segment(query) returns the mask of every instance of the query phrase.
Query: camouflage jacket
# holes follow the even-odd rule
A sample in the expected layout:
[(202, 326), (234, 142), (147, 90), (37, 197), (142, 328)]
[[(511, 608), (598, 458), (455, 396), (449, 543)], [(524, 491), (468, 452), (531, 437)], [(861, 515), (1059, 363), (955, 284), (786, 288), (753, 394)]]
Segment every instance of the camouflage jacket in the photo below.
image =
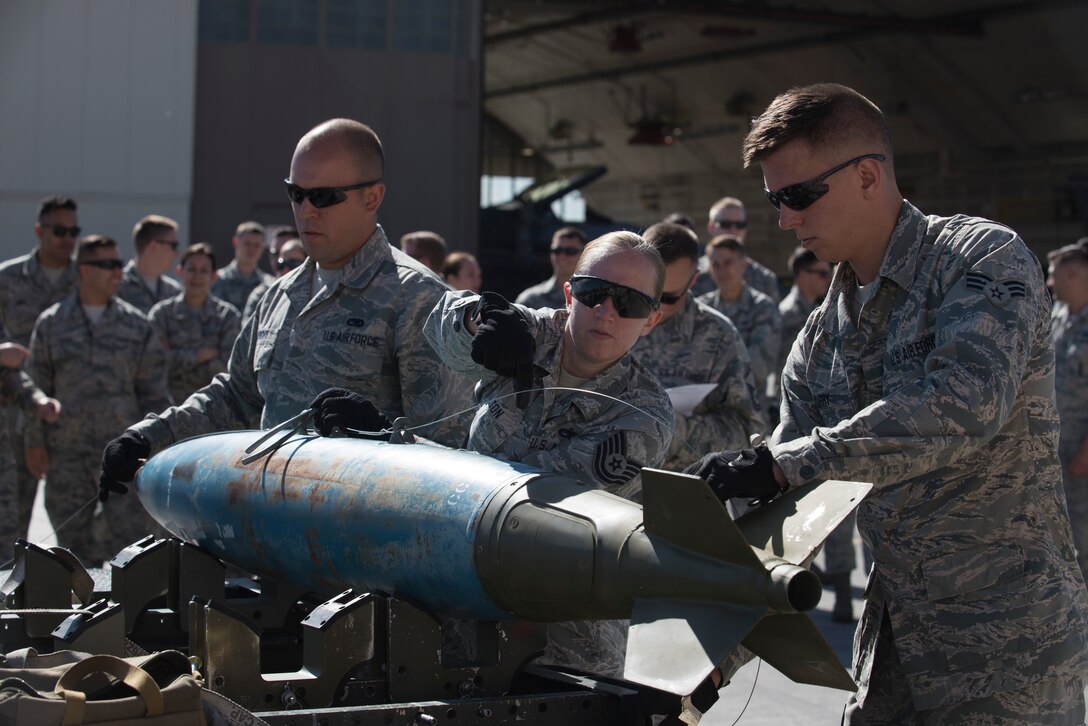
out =
[(767, 379), (776, 363), (781, 342), (781, 319), (777, 305), (773, 299), (746, 284), (738, 300), (730, 303), (723, 300), (717, 290), (697, 298), (727, 316), (740, 332), (748, 350), (752, 370), (758, 391), (762, 394)]
[(241, 313), (241, 320), (243, 324), (251, 317), (256, 310), (261, 299), (275, 281), (276, 278), (273, 278), (263, 281), (250, 292), (245, 304), (244, 308), (240, 309)]
[[(240, 315), (235, 307), (211, 295), (198, 311), (186, 305), (183, 293), (156, 304), (150, 312), (150, 320), (163, 343), (166, 353), (169, 390), (174, 401), (179, 404), (185, 401), (191, 393), (209, 383), (215, 374), (226, 371), (231, 351), (240, 331)], [(203, 363), (196, 363), (197, 350), (207, 347), (219, 349), (217, 357)]]
[(11, 341), (28, 347), (33, 328), (38, 317), (46, 308), (68, 296), (76, 288), (77, 270), (74, 260), (63, 273), (55, 286), (40, 267), (36, 250), (29, 254), (9, 260), (0, 265), (0, 321), (6, 329)]
[(764, 422), (758, 408), (758, 399), (746, 348), (737, 329), (725, 316), (700, 302), (689, 293), (683, 309), (638, 340), (631, 352), (666, 388), (696, 383), (715, 383), (715, 387), (688, 417), (675, 412), (675, 426), (666, 468), (679, 470), (711, 451), (748, 447), (750, 434), (764, 433)]
[(173, 278), (163, 275), (159, 276), (156, 290), (150, 289), (144, 280), (135, 269), (135, 262), (131, 260), (125, 266), (122, 282), (117, 296), (142, 312), (147, 315), (155, 304), (181, 293), (183, 289), (181, 284)]
[[(583, 385), (585, 389), (611, 398), (570, 390), (534, 390), (524, 411), (517, 406), (513, 379), (496, 375), (471, 361), (471, 337), (462, 325), (463, 317), (477, 302), (478, 296), (462, 292), (446, 293), (427, 320), (424, 334), (445, 361), (468, 377), (480, 379), (474, 394), (479, 407), (469, 429), (467, 449), (562, 474), (639, 502), (641, 494), (640, 467), (659, 467), (667, 456), (673, 417), (672, 404), (657, 380), (629, 354)], [(532, 322), (536, 346), (534, 358), (537, 389), (558, 386), (566, 311), (523, 309)]]
[(245, 308), (249, 295), (257, 286), (270, 284), (275, 278), (262, 270), (256, 269), (248, 276), (243, 276), (238, 268), (236, 260), (232, 260), (229, 264), (218, 270), (218, 277), (211, 287), (211, 294), (235, 307), (241, 313)]
[(855, 639), (854, 676), (864, 705), (882, 614), (886, 608), (916, 709), (929, 709), (1018, 689), (1042, 678), (1077, 678), (1086, 666), (1088, 601), (1077, 565), (1061, 486), (1048, 301), (1039, 263), (1013, 231), (985, 219), (926, 217), (905, 201), (882, 263), (874, 295), (862, 305), (857, 325), (851, 319), (851, 302), (859, 287), (850, 264), (839, 264), (825, 300), (808, 321), (789, 356), (783, 376), (782, 420), (770, 445), (776, 459), (794, 486), (831, 478), (874, 482), (875, 488), (857, 511), (857, 525), (876, 558), (865, 611)]
[[(749, 257), (748, 262), (744, 275), (744, 280), (746, 285), (768, 296), (777, 304), (781, 298), (781, 291), (777, 275), (771, 270), (757, 261)], [(695, 284), (692, 288), (692, 293), (698, 297), (715, 291), (716, 287), (708, 268), (708, 258), (704, 255), (698, 260), (698, 268), (699, 274)]]
[[(240, 333), (225, 373), (219, 374), (183, 405), (149, 417), (132, 428), (146, 436), (155, 450), (195, 434), (256, 426), (271, 428), (303, 411), (317, 394), (330, 387), (345, 387), (368, 397), (391, 420), (405, 415), (415, 424), (429, 423), (469, 405), (472, 387), (442, 363), (420, 333), (429, 311), (448, 288), (421, 264), (389, 245), (379, 226), (342, 270), (333, 290), (323, 286), (314, 296), (311, 291), (317, 266), (312, 259), (287, 275), (276, 280)], [(441, 443), (460, 444), (463, 426), (452, 420), (417, 432)]]
[(132, 306), (116, 298), (111, 301), (97, 324), (91, 325), (74, 292), (64, 300), (50, 307), (40, 317), (32, 334), (30, 371), (33, 379), (47, 395), (59, 400), (63, 407), (60, 419), (55, 425), (32, 420), (27, 427), (27, 446), (45, 446), (52, 456), (62, 449), (70, 456), (73, 451), (97, 455), (106, 443), (149, 412), (161, 410), (170, 404), (167, 388), (164, 351), (147, 318)]
[(566, 305), (563, 285), (557, 283), (554, 275), (547, 280), (532, 286), (522, 291), (516, 298), (516, 302), (527, 307), (541, 309), (541, 308), (564, 309)]
[[(45, 398), (45, 394), (38, 388), (28, 374), (19, 368), (0, 368), (0, 406), (15, 406), (20, 407), (30, 412), (37, 403)], [(7, 440), (7, 427), (0, 424), (0, 451), (3, 451)], [(2, 322), (0, 322), (0, 342), (11, 342), (10, 337)]]
[(799, 291), (795, 285), (778, 305), (781, 322), (781, 343), (778, 356), (772, 372), (775, 376), (776, 380), (780, 377), (782, 369), (796, 339), (811, 312), (815, 309), (816, 305), (807, 303), (801, 295)]
[(1073, 316), (1066, 305), (1055, 306), (1052, 323), (1052, 338), (1055, 350), (1055, 385), (1058, 411), (1060, 416), (1062, 437), (1076, 443), (1088, 437), (1088, 306)]

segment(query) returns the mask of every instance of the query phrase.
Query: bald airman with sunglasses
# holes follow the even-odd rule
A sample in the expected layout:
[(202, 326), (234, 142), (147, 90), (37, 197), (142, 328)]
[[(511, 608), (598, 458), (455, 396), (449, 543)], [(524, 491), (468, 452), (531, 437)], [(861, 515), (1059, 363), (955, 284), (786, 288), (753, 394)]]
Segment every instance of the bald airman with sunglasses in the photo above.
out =
[(757, 451), (747, 468), (723, 454), (696, 469), (723, 496), (772, 496), (784, 487), (814, 486), (824, 479), (869, 480), (875, 487), (857, 510), (857, 524), (875, 559), (854, 650), (854, 677), (860, 687), (845, 706), (846, 724), (1081, 724), (1085, 717), (1083, 678), (1088, 661), (1088, 595), (1076, 560), (1062, 486), (1054, 389), (1055, 361), (1050, 338), (1050, 305), (1039, 263), (1014, 230), (982, 218), (926, 216), (902, 197), (896, 182), (890, 131), (882, 111), (854, 90), (835, 84), (819, 84), (783, 92), (754, 122), (744, 144), (744, 164), (760, 163), (768, 199), (779, 211), (779, 224), (821, 260), (838, 264), (828, 293), (794, 343), (783, 373), (781, 420), (768, 450)]

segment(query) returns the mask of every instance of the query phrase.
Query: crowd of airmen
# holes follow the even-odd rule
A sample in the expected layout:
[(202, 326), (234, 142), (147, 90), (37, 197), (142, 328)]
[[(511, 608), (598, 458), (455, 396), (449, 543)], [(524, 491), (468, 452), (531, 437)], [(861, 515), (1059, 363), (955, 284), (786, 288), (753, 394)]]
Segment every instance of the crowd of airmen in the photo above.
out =
[[(61, 196), (42, 200), (31, 253), (0, 265), (4, 421), (0, 489), (0, 542), (26, 536), (38, 479), (45, 478), (45, 505), (61, 544), (95, 565), (146, 532), (161, 532), (125, 491), (141, 460), (188, 436), (222, 430), (275, 426), (310, 407), (320, 433), (386, 430), (404, 416), (430, 440), (556, 471), (638, 501), (640, 467), (657, 466), (700, 474), (736, 515), (783, 489), (827, 478), (872, 479), (880, 491), (859, 509), (859, 527), (877, 565), (855, 646), (854, 676), (862, 687), (843, 715), (848, 723), (900, 723), (903, 714), (1008, 714), (1081, 714), (1075, 705), (1085, 660), (1085, 593), (1088, 511), (1088, 243), (1051, 252), (1048, 298), (1037, 263), (1014, 232), (984, 219), (924, 217), (895, 187), (890, 141), (881, 111), (851, 89), (825, 84), (784, 93), (758, 118), (746, 142), (745, 162), (762, 164), (770, 201), (801, 243), (787, 261), (792, 286), (783, 297), (778, 276), (747, 255), (745, 205), (729, 196), (710, 207), (704, 248), (691, 218), (678, 212), (638, 233), (614, 232), (589, 241), (578, 227), (559, 228), (550, 243), (551, 277), (509, 301), (483, 289), (480, 263), (431, 232), (409, 233), (393, 246), (376, 220), (384, 195), (384, 153), (371, 128), (342, 118), (316, 126), (298, 142), (286, 184), (297, 226), (267, 230), (254, 222), (239, 224), (232, 240), (234, 259), (221, 269), (207, 243), (179, 249), (177, 222), (150, 214), (133, 228), (136, 257), (125, 265), (113, 238), (80, 235), (75, 201)], [(1013, 581), (1028, 573), (1050, 588), (1014, 619), (1017, 627), (1046, 643), (1013, 646), (1002, 626), (979, 626), (977, 602), (935, 613), (933, 601)], [(594, 672), (621, 674), (624, 623), (568, 623), (555, 631), (550, 656)], [(1037, 486), (1030, 521), (1049, 536), (1010, 527), (1000, 552), (969, 523), (933, 527), (929, 519), (1001, 506), (1009, 486), (1020, 493)], [(826, 543), (824, 579), (836, 590), (835, 621), (852, 622), (850, 571), (855, 567), (853, 519)], [(945, 616), (991, 651), (990, 657), (935, 652), (932, 639), (948, 633)], [(1030, 438), (1031, 453), (1002, 473), (980, 459), (1007, 436)], [(848, 169), (851, 210), (829, 190)], [(1050, 431), (1063, 477), (1045, 478)], [(797, 108), (825, 127), (818, 133), (793, 128)], [(930, 550), (957, 543), (978, 545), (940, 560)], [(861, 220), (854, 229), (835, 220), (836, 205)], [(995, 673), (997, 653), (1019, 674)], [(1055, 613), (1072, 631), (1054, 635)], [(826, 160), (851, 158), (817, 176)], [(1045, 302), (1049, 316), (1024, 322)], [(258, 267), (267, 250), (274, 276)]]

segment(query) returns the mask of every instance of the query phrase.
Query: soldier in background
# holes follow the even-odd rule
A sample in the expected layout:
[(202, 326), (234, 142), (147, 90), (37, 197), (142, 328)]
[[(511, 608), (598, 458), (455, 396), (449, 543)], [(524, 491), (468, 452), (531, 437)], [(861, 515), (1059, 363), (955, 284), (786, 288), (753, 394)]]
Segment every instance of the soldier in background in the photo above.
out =
[(240, 330), (241, 316), (235, 307), (211, 294), (210, 290), (216, 277), (216, 262), (212, 247), (204, 242), (187, 247), (181, 258), (176, 272), (183, 283), (184, 293), (156, 304), (152, 309), (149, 318), (161, 341), (166, 352), (168, 387), (173, 400), (180, 404), (198, 389), (209, 383), (215, 374), (226, 371), (231, 351)]
[(166, 275), (174, 266), (179, 245), (177, 223), (172, 219), (158, 215), (148, 215), (138, 221), (133, 230), (133, 239), (136, 257), (124, 267), (123, 278), (117, 296), (146, 315), (156, 303), (182, 292), (181, 284)]
[[(709, 210), (706, 230), (712, 239), (723, 234), (735, 237), (744, 244), (748, 227), (746, 210), (742, 201), (734, 197), (724, 197), (715, 202)], [(780, 285), (776, 273), (748, 256), (743, 279), (748, 286), (770, 297), (777, 303), (781, 297)], [(715, 284), (709, 268), (709, 259), (705, 254), (700, 260), (699, 267), (700, 273), (693, 289), (693, 294), (700, 296), (715, 290)]]
[(516, 303), (533, 308), (542, 308), (563, 309), (566, 305), (564, 286), (576, 268), (586, 242), (585, 234), (578, 227), (568, 226), (559, 229), (553, 234), (549, 250), (552, 275), (549, 279), (523, 290), (516, 298)]
[(265, 249), (265, 228), (255, 221), (246, 221), (238, 225), (232, 239), (232, 247), (234, 251), (234, 259), (224, 267), (218, 270), (216, 278), (211, 288), (211, 295), (228, 303), (240, 312), (244, 309), (251, 292), (260, 285), (270, 283), (273, 277), (259, 268), (258, 264)]
[[(17, 343), (4, 342), (0, 344), (0, 408), (6, 416), (12, 408), (20, 409), (28, 418), (37, 418), (48, 423), (54, 423), (59, 419), (61, 408), (59, 402), (45, 395), (22, 369), (24, 361), (29, 354), (29, 349)], [(21, 537), (20, 526), (19, 496), (16, 475), (7, 428), (0, 426), (0, 563), (8, 563), (13, 555), (12, 544), (16, 538)], [(7, 332), (0, 322), (0, 339), (8, 339)]]
[(698, 239), (693, 231), (677, 224), (659, 223), (647, 229), (642, 236), (661, 253), (666, 269), (664, 291), (661, 295), (662, 320), (650, 332), (635, 343), (632, 353), (666, 388), (698, 383), (715, 385), (689, 415), (675, 410), (673, 438), (665, 468), (678, 471), (712, 451), (747, 447), (752, 434), (763, 434), (765, 429), (746, 348), (738, 330), (724, 315), (695, 299), (689, 290), (696, 276), (699, 253)]
[(785, 91), (755, 120), (744, 144), (744, 164), (760, 163), (769, 200), (780, 211), (779, 224), (823, 260), (838, 264), (827, 298), (804, 326), (784, 368), (782, 418), (769, 448), (751, 454), (747, 468), (721, 454), (696, 469), (724, 497), (769, 497), (786, 487), (839, 479), (873, 482), (874, 488), (857, 509), (858, 526), (875, 559), (854, 650), (854, 676), (859, 688), (845, 706), (845, 724), (966, 723), (1007, 724), (1080, 724), (1085, 716), (1083, 677), (1088, 660), (1088, 597), (1077, 561), (1061, 484), (1049, 303), (1038, 262), (1013, 230), (981, 218), (926, 216), (903, 198), (896, 183), (890, 131), (882, 111), (856, 91), (837, 84), (819, 84)]
[[(27, 460), (33, 474), (46, 476), (45, 507), (57, 531), (59, 544), (71, 550), (93, 567), (136, 539), (157, 530), (135, 497), (106, 513), (98, 511), (96, 524), (87, 501), (94, 501), (100, 452), (105, 443), (150, 411), (159, 410), (169, 404), (162, 347), (146, 316), (116, 296), (121, 283), (123, 265), (114, 239), (93, 234), (80, 240), (77, 258), (79, 277), (77, 292), (47, 309), (38, 319), (32, 335), (30, 372), (35, 382), (49, 396), (57, 398), (64, 407), (64, 416), (54, 423), (31, 423), (27, 433)], [(60, 526), (78, 513), (68, 526)]]
[[(472, 388), (443, 364), (420, 333), (430, 309), (448, 288), (421, 264), (390, 245), (376, 218), (384, 196), (384, 156), (380, 140), (368, 126), (348, 119), (332, 119), (306, 132), (295, 149), (286, 188), (309, 259), (301, 266), (275, 282), (242, 329), (226, 371), (179, 406), (141, 420), (107, 446), (102, 459), (100, 498), (127, 491), (122, 482), (131, 481), (141, 459), (183, 438), (203, 433), (241, 429), (259, 417), (262, 428), (271, 428), (303, 412), (319, 393), (331, 387), (345, 387), (366, 394), (390, 420), (405, 415), (417, 424), (427, 424), (466, 407)], [(420, 433), (454, 447), (463, 440), (463, 425), (451, 418)]]
[(454, 290), (466, 290), (476, 293), (480, 292), (482, 284), (482, 273), (477, 259), (468, 252), (459, 251), (451, 254), (447, 257), (442, 269), (442, 276), (447, 284)]
[[(66, 297), (76, 288), (77, 270), (73, 255), (80, 230), (77, 218), (77, 202), (64, 196), (49, 196), (40, 201), (34, 231), (38, 244), (30, 253), (7, 261), (0, 265), (0, 320), (11, 342), (29, 347), (32, 330), (39, 315), (52, 304)], [(19, 537), (26, 539), (38, 486), (38, 477), (31, 474), (26, 465), (24, 440), (25, 420), (23, 412), (17, 407), (9, 407), (1, 414), (17, 486), (19, 505)]]
[(440, 275), (447, 256), (448, 247), (445, 239), (436, 233), (428, 231), (417, 231), (404, 234), (400, 240), (400, 247), (403, 252), (421, 263), (436, 274)]
[(736, 237), (722, 235), (712, 239), (706, 248), (706, 255), (710, 263), (710, 272), (718, 289), (697, 299), (727, 316), (740, 332), (747, 348), (762, 410), (766, 403), (768, 380), (776, 363), (781, 342), (781, 317), (774, 299), (748, 285), (743, 277), (749, 262), (742, 243)]
[(256, 310), (262, 297), (277, 279), (284, 276), (302, 265), (306, 261), (307, 256), (301, 241), (296, 238), (283, 241), (279, 247), (279, 254), (272, 262), (272, 266), (275, 276), (260, 285), (251, 292), (245, 306), (241, 320), (243, 325)]
[(1073, 244), (1051, 252), (1048, 256), (1049, 267), (1048, 284), (1057, 303), (1054, 310), (1051, 335), (1055, 352), (1055, 391), (1060, 422), (1059, 455), (1062, 467), (1065, 495), (1080, 567), (1083, 575), (1088, 578), (1088, 246)]

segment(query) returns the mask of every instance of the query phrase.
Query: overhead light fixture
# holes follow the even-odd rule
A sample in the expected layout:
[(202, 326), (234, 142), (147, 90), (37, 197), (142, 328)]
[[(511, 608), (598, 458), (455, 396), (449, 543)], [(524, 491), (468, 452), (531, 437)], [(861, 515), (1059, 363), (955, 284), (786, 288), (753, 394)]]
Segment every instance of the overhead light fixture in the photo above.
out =
[(634, 123), (635, 133), (627, 142), (631, 145), (664, 146), (671, 145), (674, 141), (671, 126), (660, 120), (644, 118)]

